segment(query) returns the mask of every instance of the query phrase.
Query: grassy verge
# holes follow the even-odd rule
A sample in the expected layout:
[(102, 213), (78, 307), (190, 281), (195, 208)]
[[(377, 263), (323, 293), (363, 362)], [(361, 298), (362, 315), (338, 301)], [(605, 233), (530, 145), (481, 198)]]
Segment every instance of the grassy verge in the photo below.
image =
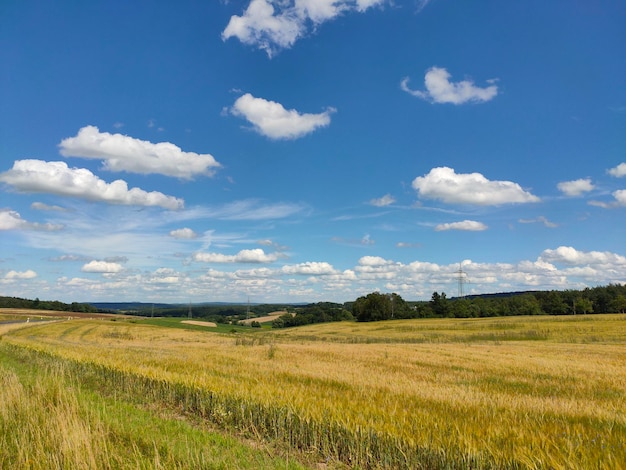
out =
[(106, 384), (96, 373), (85, 374), (87, 370), (60, 359), (0, 343), (0, 468), (23, 469), (212, 469), (305, 468), (292, 459), (273, 457), (267, 448), (245, 444), (225, 434), (211, 431), (197, 421), (195, 426), (175, 414), (175, 409), (164, 409), (159, 402), (152, 402), (149, 410), (137, 405), (146, 402), (145, 397), (131, 396)]

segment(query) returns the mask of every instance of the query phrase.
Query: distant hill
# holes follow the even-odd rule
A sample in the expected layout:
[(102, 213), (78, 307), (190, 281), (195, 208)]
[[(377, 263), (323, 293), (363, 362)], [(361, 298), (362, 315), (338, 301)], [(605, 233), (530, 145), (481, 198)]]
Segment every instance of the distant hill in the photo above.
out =
[[(88, 304), (100, 309), (103, 309), (117, 311), (140, 310), (161, 309), (186, 308), (191, 304), (187, 303), (159, 303), (137, 302), (89, 302)], [(224, 306), (236, 306), (247, 305), (246, 303), (238, 302), (206, 302), (202, 303), (192, 303), (191, 308), (213, 306), (219, 307)], [(250, 303), (250, 306), (261, 305), (257, 303)]]

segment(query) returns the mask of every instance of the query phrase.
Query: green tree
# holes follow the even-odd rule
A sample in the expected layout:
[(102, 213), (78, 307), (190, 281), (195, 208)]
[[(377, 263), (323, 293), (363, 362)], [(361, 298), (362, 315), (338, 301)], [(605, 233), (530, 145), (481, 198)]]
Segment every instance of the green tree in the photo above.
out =
[(385, 295), (378, 292), (373, 292), (364, 297), (361, 297), (356, 300), (354, 306), (354, 310), (357, 320), (363, 322), (385, 320), (391, 317), (391, 304), (389, 298)]
[(450, 309), (448, 301), (445, 292), (439, 293), (435, 291), (432, 295), (430, 305), (434, 315), (438, 317), (447, 317), (450, 313)]
[(568, 307), (560, 293), (553, 290), (544, 294), (540, 300), (541, 306), (543, 311), (548, 314), (559, 315), (567, 313)]
[(542, 313), (541, 306), (536, 297), (531, 294), (523, 294), (519, 295), (515, 295), (509, 298), (507, 303), (510, 315), (537, 315)]
[(450, 302), (450, 310), (453, 317), (460, 318), (467, 318), (472, 316), (470, 310), (470, 303), (467, 299), (461, 298)]
[(616, 298), (610, 303), (610, 309), (614, 312), (625, 313), (626, 311), (626, 296), (619, 294), (618, 294)]
[(400, 318), (409, 318), (415, 315), (414, 313), (406, 302), (397, 294), (384, 294), (377, 292), (373, 292), (364, 297), (360, 297), (353, 303), (353, 314), (358, 321), (376, 321)]

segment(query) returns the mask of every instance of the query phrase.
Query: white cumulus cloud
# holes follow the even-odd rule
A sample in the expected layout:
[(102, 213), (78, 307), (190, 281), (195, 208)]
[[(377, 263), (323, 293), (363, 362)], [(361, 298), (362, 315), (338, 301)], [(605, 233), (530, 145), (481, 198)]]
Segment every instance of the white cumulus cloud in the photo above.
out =
[(252, 124), (255, 131), (271, 139), (295, 139), (310, 133), (319, 128), (328, 126), (331, 120), (330, 116), (336, 109), (330, 108), (319, 114), (300, 113), (293, 109), (287, 110), (279, 103), (255, 97), (247, 93), (237, 99), (230, 111), (235, 116), (244, 118)]
[(364, 256), (359, 259), (358, 264), (360, 266), (371, 266), (369, 267), (378, 266), (382, 266), (394, 263), (383, 258), (378, 256), (371, 256), (367, 255), (369, 256)]
[(181, 239), (193, 239), (197, 238), (197, 235), (192, 229), (188, 228), (180, 228), (182, 229), (178, 229), (170, 231), (169, 235), (174, 238)]
[(93, 260), (85, 264), (81, 269), (82, 272), (91, 273), (117, 273), (123, 270), (123, 266), (121, 264), (114, 262), (101, 261), (97, 260)]
[(47, 162), (40, 160), (29, 159), (15, 161), (12, 169), (0, 174), (0, 181), (10, 185), (22, 192), (43, 193), (74, 197), (97, 202), (104, 202), (123, 205), (157, 206), (172, 210), (182, 209), (184, 205), (183, 200), (154, 191), (147, 192), (139, 188), (129, 188), (125, 180), (116, 180), (111, 183), (107, 183), (86, 169), (71, 168), (64, 162)]
[(572, 265), (620, 265), (626, 268), (626, 257), (621, 255), (606, 251), (602, 252), (598, 251), (594, 251), (584, 252), (568, 246), (561, 246), (556, 249), (547, 249), (543, 251), (539, 258), (540, 260), (555, 263), (560, 263)]
[(61, 155), (68, 157), (78, 157), (103, 160), (105, 169), (113, 171), (123, 171), (131, 173), (148, 174), (157, 174), (186, 179), (190, 179), (196, 175), (212, 176), (215, 170), (221, 166), (211, 154), (199, 154), (192, 152), (184, 152), (177, 146), (168, 142), (152, 143), (120, 134), (113, 134), (102, 132), (95, 126), (87, 126), (80, 129), (76, 136), (62, 140), (59, 146)]
[(234, 255), (229, 255), (218, 253), (210, 253), (199, 252), (194, 254), (193, 257), (194, 261), (212, 263), (270, 263), (276, 261), (278, 255), (272, 254), (267, 254), (261, 249), (245, 249)]
[(489, 80), (490, 85), (483, 88), (477, 86), (470, 80), (465, 80), (457, 82), (450, 82), (451, 74), (444, 68), (436, 67), (432, 67), (426, 72), (424, 80), (426, 91), (414, 90), (409, 87), (409, 78), (407, 77), (402, 80), (400, 85), (402, 90), (416, 97), (436, 103), (442, 103), (461, 104), (471, 102), (486, 102), (491, 100), (498, 94), (498, 87), (494, 85), (495, 79)]
[(395, 198), (389, 194), (387, 194), (379, 198), (377, 198), (370, 200), (370, 204), (377, 207), (384, 207), (392, 204), (396, 202)]
[(54, 231), (63, 229), (63, 225), (47, 223), (30, 222), (22, 218), (18, 212), (8, 209), (0, 209), (0, 231), (5, 230), (31, 230)]
[(585, 178), (571, 181), (561, 182), (557, 184), (557, 188), (567, 196), (578, 196), (586, 192), (592, 191), (594, 188), (594, 186), (589, 178)]
[(31, 269), (24, 271), (20, 272), (13, 270), (8, 271), (5, 275), (4, 278), (8, 280), (23, 280), (32, 279), (37, 277), (37, 273)]
[(477, 221), (467, 220), (462, 221), (449, 223), (438, 224), (435, 228), (436, 231), (459, 230), (464, 231), (483, 231), (488, 228), (485, 224)]
[(523, 203), (538, 202), (539, 198), (524, 190), (516, 183), (508, 181), (490, 181), (479, 173), (457, 174), (454, 169), (446, 167), (432, 168), (428, 174), (415, 178), (412, 184), (413, 188), (424, 198), (441, 200), (446, 203), (455, 204), (496, 205), (511, 203)]
[(609, 174), (615, 177), (622, 177), (626, 176), (626, 163), (621, 162), (623, 163), (621, 163), (615, 167), (608, 170)]
[(248, 6), (241, 16), (233, 15), (222, 34), (223, 40), (235, 37), (243, 43), (264, 50), (270, 58), (282, 49), (289, 48), (300, 38), (319, 25), (349, 11), (364, 12), (371, 7), (383, 4), (386, 0), (284, 0), (280, 1), (264, 0), (251, 0)]
[(612, 193), (617, 203), (618, 204), (622, 206), (626, 206), (626, 190), (618, 190)]
[(282, 268), (282, 272), (286, 274), (313, 275), (323, 275), (334, 274), (336, 271), (330, 263), (326, 262), (307, 262), (294, 265), (287, 265)]

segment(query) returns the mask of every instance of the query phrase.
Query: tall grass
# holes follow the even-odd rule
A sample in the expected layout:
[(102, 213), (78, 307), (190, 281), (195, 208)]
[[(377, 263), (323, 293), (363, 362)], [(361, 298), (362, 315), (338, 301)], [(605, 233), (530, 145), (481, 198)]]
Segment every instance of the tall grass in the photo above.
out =
[[(285, 442), (293, 447), (360, 468), (624, 468), (626, 464), (626, 354), (623, 316), (597, 317), (592, 320), (564, 321), (557, 319), (505, 319), (477, 321), (403, 321), (366, 325), (346, 323), (243, 336), (166, 329), (118, 322), (74, 322), (34, 327), (6, 335), (5, 341), (63, 356), (79, 375), (151, 401), (176, 404), (181, 410), (246, 433)], [(425, 335), (436, 337), (437, 341), (412, 341)], [(591, 333), (600, 340), (586, 341)]]
[[(105, 382), (112, 376), (102, 368), (94, 369), (52, 356), (0, 344), (0, 469), (30, 469), (34, 470), (69, 469), (159, 469), (302, 468), (297, 462), (272, 457), (262, 449), (254, 449), (230, 438), (189, 425), (182, 420), (157, 416), (118, 399), (106, 398), (89, 390), (106, 387), (110, 394), (120, 396), (125, 391)], [(33, 366), (38, 369), (33, 376)]]

